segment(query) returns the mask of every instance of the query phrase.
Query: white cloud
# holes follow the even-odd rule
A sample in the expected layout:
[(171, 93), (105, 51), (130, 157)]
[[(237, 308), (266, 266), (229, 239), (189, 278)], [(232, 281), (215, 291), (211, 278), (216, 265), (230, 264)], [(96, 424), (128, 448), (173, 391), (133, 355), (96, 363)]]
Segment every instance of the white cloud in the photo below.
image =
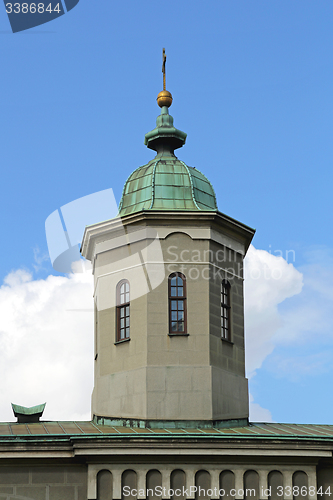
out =
[(268, 409), (262, 408), (259, 404), (255, 403), (252, 395), (250, 393), (249, 398), (249, 418), (250, 422), (273, 422), (273, 419), (271, 413)]
[[(245, 338), (247, 375), (250, 379), (255, 376), (256, 370), (260, 368), (263, 362), (274, 350), (276, 334), (284, 323), (284, 318), (278, 310), (278, 305), (287, 299), (301, 292), (303, 284), (303, 276), (295, 267), (280, 256), (276, 256), (264, 250), (257, 250), (251, 245), (248, 251), (245, 262)], [(250, 421), (273, 422), (272, 416), (269, 410), (261, 407), (258, 403), (254, 402), (253, 396), (250, 394)]]
[(282, 327), (284, 320), (278, 310), (278, 305), (288, 298), (300, 293), (302, 289), (303, 281), (302, 274), (290, 263), (279, 256), (275, 256), (264, 250), (258, 250), (250, 245), (245, 261), (245, 336), (247, 373), (250, 378), (255, 374), (255, 370), (260, 368), (265, 358), (273, 351), (275, 344), (273, 340), (278, 329)]
[(333, 301), (333, 254), (331, 250), (325, 247), (318, 247), (308, 250), (306, 256), (307, 262), (300, 269), (304, 277), (304, 288), (301, 295), (292, 303), (292, 307), (285, 307), (283, 312), (285, 319), (285, 323), (276, 340), (277, 344), (285, 344), (283, 345), (295, 344), (299, 345), (306, 344), (316, 339), (314, 347), (320, 342), (333, 343), (333, 334), (332, 330), (333, 318), (332, 299)]
[[(17, 269), (6, 277), (0, 289), (0, 375), (1, 385), (0, 420), (14, 420), (10, 406), (11, 402), (25, 406), (32, 406), (47, 401), (47, 406), (43, 418), (56, 420), (90, 419), (90, 398), (93, 382), (93, 318), (92, 277), (90, 273), (73, 274), (66, 277), (50, 276), (43, 280), (34, 280), (29, 272)], [(305, 331), (319, 325), (323, 335), (329, 332), (327, 314), (322, 314), (323, 304), (331, 309), (331, 301), (327, 295), (333, 274), (319, 266), (318, 259), (312, 253), (311, 262), (302, 269), (303, 274), (281, 257), (277, 257), (265, 251), (250, 247), (246, 260), (245, 302), (247, 376), (252, 377), (275, 347), (293, 341), (301, 342)], [(285, 374), (317, 370), (327, 364), (332, 357), (314, 356), (310, 359), (300, 356), (296, 360), (276, 358), (274, 362), (278, 371)], [(272, 421), (271, 413), (252, 400), (250, 409), (252, 421)], [(279, 307), (291, 302), (285, 299), (300, 300), (291, 308)], [(315, 307), (309, 307), (311, 300)], [(302, 292), (303, 276), (305, 285)]]
[(31, 274), (23, 270), (18, 270), (8, 275), (0, 289), (0, 369), (1, 391), (0, 412), (1, 420), (14, 420), (10, 404), (12, 402), (26, 407), (47, 402), (43, 418), (56, 420), (67, 419), (90, 419), (90, 397), (92, 389), (93, 347), (92, 274), (74, 274), (67, 277), (49, 276), (44, 280), (33, 280)]
[[(304, 254), (305, 262), (298, 270), (280, 257), (276, 257), (264, 251), (251, 248), (246, 259), (247, 269), (245, 285), (246, 363), (249, 378), (254, 377), (264, 360), (269, 356), (269, 361), (265, 366), (265, 373), (271, 373), (270, 383), (277, 379), (285, 379), (287, 383), (298, 384), (300, 390), (308, 391), (305, 380), (316, 380), (321, 392), (326, 393), (330, 390), (329, 377), (332, 371), (333, 349), (333, 334), (332, 330), (333, 318), (332, 298), (333, 266), (333, 251), (325, 247), (313, 247)], [(262, 408), (256, 407), (256, 403), (252, 401), (250, 405), (251, 420), (262, 420)], [(305, 404), (301, 411), (306, 411), (308, 397), (304, 396)]]

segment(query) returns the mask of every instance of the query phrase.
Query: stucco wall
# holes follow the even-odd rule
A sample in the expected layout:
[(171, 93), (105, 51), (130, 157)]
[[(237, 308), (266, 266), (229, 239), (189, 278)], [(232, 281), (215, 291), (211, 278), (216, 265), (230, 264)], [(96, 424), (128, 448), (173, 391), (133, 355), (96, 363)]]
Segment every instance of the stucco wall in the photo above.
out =
[[(114, 240), (109, 246), (104, 242), (103, 253), (98, 253), (95, 265), (95, 290), (97, 334), (95, 368), (95, 385), (92, 401), (92, 413), (98, 416), (155, 420), (215, 420), (248, 418), (248, 405), (247, 382), (245, 378), (242, 255), (240, 242), (235, 242), (236, 251), (210, 238), (210, 233), (202, 222), (203, 228), (185, 229), (169, 226), (168, 232), (163, 227), (164, 235), (158, 241), (158, 247), (154, 247), (154, 240), (138, 226), (137, 233), (131, 227), (130, 246), (127, 237)], [(187, 326), (186, 335), (169, 335), (168, 290), (168, 276), (174, 272), (180, 272), (186, 276), (187, 301)], [(130, 282), (130, 341), (116, 343), (116, 286), (123, 278)], [(231, 312), (231, 323), (232, 343), (221, 341), (221, 280), (230, 276), (232, 305)], [(221, 272), (215, 273), (218, 266)]]

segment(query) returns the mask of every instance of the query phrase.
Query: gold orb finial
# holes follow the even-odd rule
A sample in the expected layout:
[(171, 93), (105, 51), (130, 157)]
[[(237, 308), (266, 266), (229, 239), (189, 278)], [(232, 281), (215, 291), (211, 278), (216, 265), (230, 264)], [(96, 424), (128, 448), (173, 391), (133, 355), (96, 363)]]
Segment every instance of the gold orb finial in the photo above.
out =
[(165, 106), (170, 107), (172, 103), (173, 99), (171, 93), (166, 90), (166, 59), (165, 48), (163, 48), (163, 61), (162, 65), (163, 81), (163, 91), (160, 92), (157, 97), (157, 102), (158, 104), (161, 108)]
[(157, 97), (157, 102), (159, 106), (161, 108), (165, 106), (169, 108), (171, 105), (173, 100), (172, 96), (170, 92), (166, 90), (160, 91)]

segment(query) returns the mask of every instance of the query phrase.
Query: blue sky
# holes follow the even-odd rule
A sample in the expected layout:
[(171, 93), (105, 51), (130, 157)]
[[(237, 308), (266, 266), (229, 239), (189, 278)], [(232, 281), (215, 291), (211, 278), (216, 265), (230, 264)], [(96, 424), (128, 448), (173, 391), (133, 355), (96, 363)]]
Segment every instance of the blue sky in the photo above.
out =
[(255, 248), (286, 257), (288, 250), (294, 250), (295, 259), (289, 261), (303, 276), (303, 290), (275, 304), (279, 320), (271, 340), (274, 349), (257, 366), (250, 382), (250, 389), (256, 403), (271, 413), (273, 420), (333, 424), (332, 404), (326, 397), (331, 388), (333, 351), (332, 317), (333, 237), (332, 231), (333, 89), (333, 5), (331, 1), (285, 0), (213, 0), (209, 2), (118, 2), (81, 0), (73, 10), (60, 18), (26, 32), (12, 34), (4, 6), (0, 9), (1, 77), (0, 83), (1, 157), (1, 176), (0, 193), (2, 238), (1, 283), (9, 273), (24, 270), (32, 273), (32, 280), (46, 280), (49, 275), (58, 276), (48, 261), (44, 226), (46, 218), (56, 209), (76, 199), (112, 187), (118, 202), (126, 178), (136, 168), (152, 159), (152, 152), (143, 146), (144, 134), (154, 128), (158, 109), (155, 98), (162, 87), (161, 60), (162, 46), (167, 50), (167, 87), (175, 97), (170, 112), (174, 117), (175, 126), (188, 133), (187, 144), (177, 154), (185, 162), (206, 174), (216, 189), (219, 210), (257, 229), (253, 243)]

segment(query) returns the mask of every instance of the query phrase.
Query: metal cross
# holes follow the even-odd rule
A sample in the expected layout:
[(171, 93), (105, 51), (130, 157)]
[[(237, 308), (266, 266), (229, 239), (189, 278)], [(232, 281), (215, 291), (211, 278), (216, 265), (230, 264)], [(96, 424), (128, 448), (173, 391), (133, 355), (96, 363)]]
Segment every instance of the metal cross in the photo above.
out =
[(165, 48), (163, 48), (163, 62), (162, 66), (163, 80), (163, 90), (166, 90), (166, 59)]

